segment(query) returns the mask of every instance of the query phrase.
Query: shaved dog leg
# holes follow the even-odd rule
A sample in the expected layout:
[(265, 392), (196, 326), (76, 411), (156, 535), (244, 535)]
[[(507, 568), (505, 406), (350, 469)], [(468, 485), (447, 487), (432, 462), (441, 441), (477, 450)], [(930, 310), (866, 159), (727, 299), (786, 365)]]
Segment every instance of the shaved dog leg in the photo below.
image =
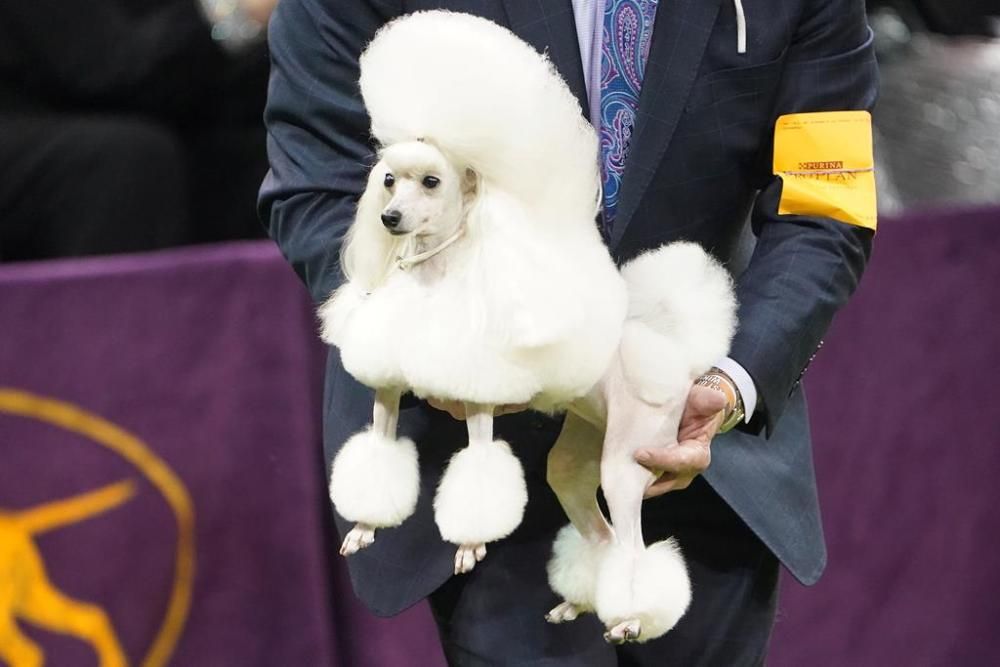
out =
[[(651, 472), (634, 461), (632, 455), (637, 445), (649, 442), (635, 439), (631, 426), (609, 413), (609, 425), (601, 463), (601, 480), (615, 535), (616, 548), (623, 550), (627, 565), (626, 574), (614, 583), (619, 595), (628, 596), (636, 583), (634, 578), (635, 570), (635, 561), (645, 548), (641, 524), (641, 508), (645, 490), (656, 478)], [(637, 617), (620, 618), (608, 617), (602, 619), (607, 625), (606, 640), (611, 643), (618, 644), (636, 639), (642, 633), (641, 623)], [(627, 414), (638, 420), (652, 419), (652, 415), (641, 415), (645, 410), (629, 410)]]
[(607, 423), (602, 452), (600, 478), (617, 542), (624, 546), (641, 550), (644, 546), (641, 528), (641, 506), (645, 490), (656, 480), (654, 474), (634, 460), (634, 453), (640, 448), (660, 445), (665, 439), (676, 436), (676, 422), (672, 433), (669, 429), (670, 416), (663, 406), (653, 405), (642, 400), (635, 392), (624, 375), (619, 362), (612, 366), (604, 382), (605, 402), (607, 406)]
[[(398, 426), (399, 403), (402, 391), (397, 388), (376, 390), (373, 412), (373, 423), (372, 432), (391, 440), (395, 440)], [(346, 556), (351, 555), (369, 546), (374, 542), (376, 526), (359, 521), (346, 535), (340, 549), (340, 554)]]
[(396, 387), (388, 389), (381, 389), (376, 392), (373, 413), (373, 426), (375, 431), (391, 439), (395, 439), (397, 434), (399, 410), (399, 404), (402, 391)]
[(491, 444), (493, 440), (493, 422), (494, 406), (485, 404), (467, 403), (465, 405), (467, 426), (470, 446), (474, 446), (484, 444)]
[[(482, 404), (465, 403), (467, 428), (469, 437), (469, 447), (485, 447), (492, 446), (493, 432), (494, 406)], [(471, 542), (459, 545), (456, 551), (454, 566), (454, 574), (462, 574), (470, 572), (476, 564), (484, 559), (487, 552), (485, 542)]]
[(572, 412), (568, 412), (559, 436), (549, 454), (547, 464), (547, 479), (568, 517), (583, 537), (598, 543), (612, 539), (612, 531), (598, 505), (596, 495), (600, 482), (602, 432)]
[(653, 445), (657, 434), (661, 431), (664, 421), (663, 409), (647, 405), (629, 397), (628, 406), (609, 406), (608, 428), (605, 437), (600, 467), (601, 482), (617, 542), (630, 548), (641, 549), (644, 545), (641, 527), (641, 507), (645, 491), (655, 480), (655, 475), (634, 460), (634, 454), (639, 448)]
[(609, 425), (604, 444), (601, 462), (601, 483), (611, 519), (616, 541), (620, 545), (640, 551), (644, 546), (641, 524), (641, 509), (644, 492), (655, 479), (654, 474), (634, 460), (633, 453), (641, 446), (650, 444), (650, 440), (641, 438), (642, 425), (636, 422), (649, 421), (663, 421), (659, 415), (643, 414), (646, 410), (631, 411), (631, 424), (624, 424), (609, 414)]
[(577, 530), (579, 537), (568, 534), (557, 540), (549, 567), (550, 586), (565, 599), (545, 616), (552, 624), (574, 620), (579, 614), (593, 609), (593, 584), (596, 578), (600, 551), (613, 540), (613, 533), (598, 505), (596, 495), (600, 482), (602, 431), (571, 411), (566, 416), (561, 433), (548, 456), (547, 479), (572, 524), (563, 531)]
[(643, 631), (641, 614), (635, 593), (646, 585), (637, 579), (639, 564), (646, 551), (642, 533), (641, 512), (644, 492), (655, 480), (655, 475), (634, 460), (634, 453), (638, 448), (661, 445), (676, 435), (676, 417), (665, 406), (649, 404), (638, 397), (622, 373), (620, 366), (615, 365), (606, 379), (605, 392), (608, 415), (601, 464), (601, 483), (611, 518), (615, 539), (614, 553), (601, 575), (607, 579), (598, 582), (598, 612), (607, 627), (606, 640), (617, 644), (637, 639)]

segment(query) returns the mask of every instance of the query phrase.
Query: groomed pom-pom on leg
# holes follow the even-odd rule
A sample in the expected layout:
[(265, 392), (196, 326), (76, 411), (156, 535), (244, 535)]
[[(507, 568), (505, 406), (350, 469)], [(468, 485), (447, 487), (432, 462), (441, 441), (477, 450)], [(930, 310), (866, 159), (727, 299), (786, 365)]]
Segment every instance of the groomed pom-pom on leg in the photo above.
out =
[(342, 555), (350, 555), (374, 543), (376, 529), (397, 526), (414, 513), (419, 493), (419, 478), (418, 455), (414, 442), (407, 438), (396, 438), (400, 391), (396, 390), (380, 390), (376, 395), (373, 424), (370, 428), (351, 437), (343, 446), (335, 458), (331, 470), (330, 495), (336, 510), (343, 518), (358, 523), (345, 537), (340, 551)]
[(455, 574), (470, 572), (486, 555), (486, 544), (506, 537), (520, 525), (527, 501), (527, 491), (522, 466), (506, 442), (492, 439), (493, 407), (468, 404), (466, 412), (470, 439), (469, 446), (455, 454), (450, 461), (438, 488), (434, 502), (435, 520), (444, 539), (458, 545), (455, 561)]
[(608, 630), (605, 635), (606, 640), (616, 644), (630, 641), (645, 642), (661, 636), (673, 628), (687, 610), (691, 599), (690, 581), (683, 558), (675, 541), (671, 538), (640, 549), (620, 544), (610, 547), (601, 562), (596, 583), (595, 600), (595, 611)]
[(546, 616), (546, 620), (551, 623), (560, 623), (574, 620), (580, 615), (594, 610), (596, 594), (596, 581), (601, 563), (609, 543), (586, 538), (570, 523), (559, 531), (553, 545), (553, 553), (547, 565), (547, 570), (550, 587), (565, 600), (552, 609)]

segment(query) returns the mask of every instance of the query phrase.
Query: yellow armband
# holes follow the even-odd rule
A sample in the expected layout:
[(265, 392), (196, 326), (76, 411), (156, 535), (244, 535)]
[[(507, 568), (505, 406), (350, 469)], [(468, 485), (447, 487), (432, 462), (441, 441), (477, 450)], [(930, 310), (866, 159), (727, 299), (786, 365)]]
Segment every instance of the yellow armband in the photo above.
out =
[(866, 111), (840, 111), (783, 115), (776, 123), (773, 170), (784, 181), (778, 215), (800, 215), (829, 217), (845, 223), (876, 230), (877, 214), (871, 115)]

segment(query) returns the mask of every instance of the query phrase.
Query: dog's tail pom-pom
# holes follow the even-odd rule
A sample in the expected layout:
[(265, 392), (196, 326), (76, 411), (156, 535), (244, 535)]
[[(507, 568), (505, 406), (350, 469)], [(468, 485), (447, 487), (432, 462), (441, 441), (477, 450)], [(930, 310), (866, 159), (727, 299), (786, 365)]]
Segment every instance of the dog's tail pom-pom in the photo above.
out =
[(527, 490), (522, 466), (507, 443), (498, 440), (491, 443), (477, 443), (460, 450), (451, 459), (439, 486), (434, 502), (435, 519), (444, 540), (455, 544), (463, 545), (493, 542), (509, 535), (520, 525), (527, 502)]
[(354, 435), (345, 443), (335, 458), (331, 470), (330, 495), (337, 512), (346, 520), (365, 524), (378, 528), (398, 526), (414, 512), (419, 494), (419, 473), (417, 449), (413, 441), (407, 438), (392, 439), (369, 430)]
[(731, 340), (736, 328), (736, 303), (732, 280), (727, 270), (699, 245), (691, 242), (675, 242), (642, 254), (625, 265), (621, 272), (627, 283), (629, 295), (628, 319), (639, 319), (657, 333), (671, 339), (677, 347), (677, 353), (701, 373), (728, 353)]
[(604, 543), (598, 543), (585, 539), (571, 523), (559, 530), (553, 545), (553, 552), (547, 566), (548, 577), (551, 588), (566, 601), (572, 603), (581, 610), (590, 610), (594, 609), (597, 574), (608, 545)]
[(611, 546), (601, 563), (596, 586), (595, 612), (607, 627), (629, 620), (640, 620), (641, 633), (636, 641), (643, 642), (660, 637), (674, 627), (687, 610), (691, 599), (691, 586), (685, 563), (674, 539), (656, 543), (640, 551), (620, 545)]

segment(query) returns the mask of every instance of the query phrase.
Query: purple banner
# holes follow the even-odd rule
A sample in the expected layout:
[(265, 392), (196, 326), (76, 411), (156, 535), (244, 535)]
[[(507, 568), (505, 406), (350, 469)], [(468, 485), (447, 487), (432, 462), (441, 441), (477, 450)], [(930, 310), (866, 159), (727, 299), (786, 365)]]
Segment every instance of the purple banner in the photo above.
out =
[[(332, 556), (319, 436), (323, 351), (315, 342), (315, 323), (302, 287), (267, 242), (127, 257), (0, 267), (0, 626), (17, 630), (0, 636), (0, 664), (15, 665), (41, 654), (46, 665), (145, 665), (395, 667), (444, 664), (425, 604), (394, 619), (374, 619), (351, 595), (341, 561)], [(1000, 663), (1000, 645), (990, 624), (1000, 616), (999, 577), (989, 556), (1000, 522), (993, 476), (1000, 467), (1000, 449), (990, 387), (999, 374), (1000, 244), (997, 211), (973, 211), (882, 222), (871, 267), (855, 300), (839, 316), (807, 377), (816, 444), (817, 469), (830, 550), (828, 573), (814, 589), (785, 585), (769, 664), (779, 667), (807, 665), (983, 665)]]
[(880, 224), (874, 256), (858, 294), (839, 316), (807, 376), (819, 487), (829, 550), (828, 570), (816, 587), (805, 589), (786, 578), (769, 665), (776, 667), (827, 666), (884, 667), (889, 665), (971, 667), (1000, 664), (1000, 640), (993, 626), (1000, 617), (1000, 574), (992, 554), (1000, 526), (996, 477), (1000, 469), (1000, 411), (994, 405), (994, 386), (1000, 367), (1000, 209), (960, 212), (934, 211)]
[(295, 277), (268, 244), (247, 244), (133, 257), (0, 267), (0, 628), (16, 620), (15, 632), (0, 632), (0, 663), (16, 665), (42, 654), (45, 665), (335, 665), (327, 563), (323, 541), (324, 498), (319, 441), (320, 349), (311, 344), (312, 314)]

